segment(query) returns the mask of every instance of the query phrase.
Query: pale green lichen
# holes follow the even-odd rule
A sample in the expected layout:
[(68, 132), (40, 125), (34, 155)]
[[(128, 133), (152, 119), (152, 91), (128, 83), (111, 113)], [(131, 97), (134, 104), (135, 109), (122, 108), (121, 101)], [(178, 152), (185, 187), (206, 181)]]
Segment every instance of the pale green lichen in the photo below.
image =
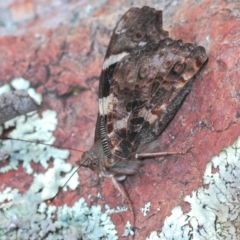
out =
[(150, 210), (151, 206), (151, 204), (149, 201), (147, 204), (146, 203), (144, 207), (140, 209), (144, 216), (147, 216), (147, 214)]
[[(70, 155), (69, 151), (60, 149), (50, 146), (36, 143), (54, 144), (55, 138), (53, 133), (56, 128), (58, 123), (57, 114), (55, 111), (47, 110), (41, 113), (41, 119), (35, 111), (22, 116), (17, 117), (4, 123), (2, 130), (12, 128), (14, 128), (7, 137), (14, 139), (20, 139), (26, 141), (8, 140), (0, 141), (0, 161), (8, 164), (0, 168), (0, 173), (4, 173), (10, 170), (16, 170), (21, 163), (27, 174), (33, 174), (33, 170), (31, 166), (32, 161), (41, 165), (48, 170), (45, 174), (38, 174), (34, 173), (35, 180), (34, 181), (32, 187), (33, 192), (41, 192), (43, 199), (47, 199), (53, 197), (57, 192), (59, 187), (64, 185), (65, 182), (72, 172), (73, 168), (71, 164), (65, 162)], [(12, 80), (14, 81), (10, 84), (16, 89), (21, 89), (30, 90), (27, 89), (30, 85), (28, 81), (22, 78)], [(76, 173), (66, 186), (72, 189), (76, 189), (79, 184), (78, 178), (78, 174)], [(48, 169), (50, 160), (53, 164), (53, 168)], [(9, 90), (8, 84), (2, 89)], [(65, 173), (65, 177), (61, 176)], [(40, 94), (34, 93), (38, 96)]]
[[(87, 207), (85, 200), (81, 198), (75, 203), (73, 207), (63, 206), (64, 207), (48, 206), (44, 203), (44, 200), (51, 198), (58, 192), (59, 187), (62, 187), (75, 169), (72, 165), (66, 162), (70, 152), (49, 146), (21, 141), (9, 140), (0, 141), (0, 161), (9, 164), (0, 168), (0, 172), (4, 172), (17, 169), (21, 164), (28, 174), (32, 174), (34, 178), (33, 182), (26, 193), (22, 195), (19, 194), (17, 189), (6, 188), (0, 195), (0, 240), (13, 240), (17, 239), (21, 240), (36, 239), (52, 240), (57, 239), (69, 239), (74, 240), (81, 239), (85, 240), (96, 239), (117, 239), (117, 233), (108, 213), (102, 213), (100, 206)], [(37, 113), (30, 113), (24, 116), (19, 117), (5, 123), (1, 130), (14, 127), (9, 136), (16, 139), (23, 139), (28, 141), (43, 142), (51, 145), (55, 140), (53, 132), (56, 128), (58, 122), (56, 112), (48, 110), (43, 112), (41, 119)], [(75, 190), (79, 184), (78, 175), (76, 172), (63, 190), (71, 189)], [(32, 161), (43, 166), (46, 170), (45, 174), (34, 172), (31, 166)], [(18, 79), (11, 85), (21, 89), (21, 83), (25, 89), (29, 84), (23, 79)], [(11, 90), (10, 85), (6, 85), (0, 89), (0, 92)], [(50, 169), (49, 166), (50, 160), (53, 163)]]
[(7, 187), (0, 195), (0, 203), (2, 203), (6, 201), (10, 201), (13, 200), (14, 197), (18, 194), (18, 190), (17, 189), (13, 189), (9, 187)]
[(29, 90), (27, 91), (30, 97), (34, 100), (36, 104), (40, 105), (42, 101), (42, 97), (41, 94), (36, 93), (34, 89), (30, 88), (31, 89), (27, 89)]
[(11, 91), (11, 86), (8, 84), (4, 84), (4, 85), (0, 87), (0, 94), (6, 93)]
[(167, 217), (164, 223), (164, 225), (159, 236), (154, 230), (147, 239), (150, 240), (163, 240), (167, 239), (180, 240), (190, 239), (207, 240), (211, 239), (226, 240), (224, 239), (235, 240), (239, 239), (240, 233), (240, 197), (240, 183), (239, 179), (240, 173), (240, 136), (237, 141), (232, 145), (222, 150), (218, 156), (213, 157), (211, 161), (207, 164), (203, 179), (204, 186), (195, 191), (192, 192), (191, 196), (186, 196), (184, 200), (190, 204), (191, 210), (185, 213), (184, 214), (180, 206), (176, 206), (172, 211), (171, 216)]
[(17, 78), (16, 78), (12, 80), (11, 85), (15, 90), (26, 89), (24, 90), (29, 89), (30, 85), (30, 82), (27, 80), (21, 77)]
[(123, 232), (122, 237), (124, 237), (133, 236), (134, 234), (133, 228), (132, 227), (130, 221), (126, 221), (128, 222), (126, 223), (124, 233)]
[[(30, 82), (24, 79), (24, 78), (18, 77), (20, 78), (16, 78), (12, 80), (11, 85), (12, 86), (14, 90), (27, 90), (28, 94), (33, 98), (38, 105), (40, 105), (42, 101), (42, 97), (40, 93), (39, 95), (33, 88), (30, 88)], [(7, 92), (11, 90), (9, 87)], [(9, 84), (8, 86), (10, 87)]]
[(14, 200), (6, 204), (1, 204), (0, 221), (0, 240), (19, 239), (23, 240), (36, 239), (52, 240), (54, 239), (63, 240), (68, 239), (75, 240), (82, 239), (87, 240), (98, 239), (115, 240), (117, 239), (115, 227), (106, 213), (102, 213), (100, 206), (88, 207), (84, 199), (80, 199), (71, 207), (64, 205), (63, 207), (47, 206), (42, 200), (40, 195), (29, 192), (23, 195), (15, 195)]
[(115, 208), (110, 208), (106, 203), (105, 208), (105, 212), (108, 214), (116, 213), (127, 212), (128, 210), (128, 208), (124, 206), (120, 207), (122, 206), (118, 206)]
[[(64, 186), (67, 181), (64, 191), (68, 186), (71, 190), (75, 190), (79, 184), (79, 178), (77, 174), (75, 174), (71, 177), (71, 176), (76, 169), (74, 168), (68, 163), (58, 161), (56, 166), (47, 170), (47, 172), (41, 174), (34, 173), (34, 180), (29, 190), (34, 193), (36, 193), (40, 192), (41, 194), (42, 199), (45, 200), (53, 198), (58, 192), (60, 187)], [(68, 173), (64, 175), (63, 177), (63, 173)], [(70, 176), (71, 178), (69, 181)]]
[[(46, 169), (51, 158), (55, 160), (52, 161), (60, 161), (69, 158), (69, 151), (65, 150), (58, 149), (50, 146), (28, 142), (12, 140), (6, 140), (0, 141), (1, 151), (9, 152), (9, 158), (6, 160), (10, 163), (6, 166), (0, 168), (0, 172), (4, 173), (10, 170), (15, 169), (15, 171), (22, 160), (23, 167), (28, 174), (32, 174), (33, 170), (31, 166), (31, 161), (34, 161), (35, 163), (39, 163)], [(9, 134), (9, 138), (17, 139), (21, 139), (26, 141), (30, 141), (42, 143), (52, 144), (55, 140), (53, 133), (57, 125), (57, 119), (56, 112), (49, 110), (47, 110), (42, 113), (42, 118), (39, 118), (38, 113), (30, 113), (26, 115), (18, 117), (9, 121), (4, 124), (5, 129), (12, 127), (16, 128)], [(3, 159), (2, 161), (7, 161)]]
[(74, 224), (79, 223), (77, 227), (82, 233), (82, 238), (86, 240), (99, 239), (110, 239), (115, 240), (117, 239), (115, 227), (112, 222), (108, 214), (101, 212), (101, 206), (93, 206), (89, 208), (82, 197), (74, 206), (70, 212), (67, 206), (62, 207), (58, 213), (58, 219), (67, 223), (70, 225)]

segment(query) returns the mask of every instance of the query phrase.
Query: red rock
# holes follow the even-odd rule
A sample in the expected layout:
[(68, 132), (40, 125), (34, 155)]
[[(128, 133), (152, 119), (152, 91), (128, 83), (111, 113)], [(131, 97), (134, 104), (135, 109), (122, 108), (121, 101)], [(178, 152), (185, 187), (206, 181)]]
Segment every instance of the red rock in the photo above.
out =
[[(212, 1), (202, 0), (199, 4), (195, 3), (190, 5), (188, 1), (182, 2), (172, 16), (166, 8), (164, 16), (164, 26), (169, 25), (170, 36), (178, 39), (182, 38), (186, 42), (192, 42), (203, 45), (207, 49), (209, 56), (209, 62), (194, 84), (191, 92), (171, 123), (159, 138), (159, 144), (162, 151), (183, 151), (191, 147), (187, 154), (179, 156), (170, 156), (156, 160), (145, 160), (144, 165), (138, 174), (127, 179), (124, 184), (132, 202), (136, 218), (136, 239), (145, 239), (152, 230), (160, 229), (166, 217), (170, 215), (173, 207), (180, 205), (187, 211), (189, 206), (183, 201), (185, 196), (202, 185), (202, 179), (207, 162), (224, 147), (233, 144), (240, 132), (240, 126), (239, 122), (240, 104), (239, 91), (240, 87), (238, 66), (240, 48), (236, 47), (239, 39), (239, 21), (229, 9), (235, 9), (239, 3), (215, 2), (212, 7)], [(16, 76), (25, 76), (30, 79), (35, 87), (44, 94), (44, 103), (43, 108), (52, 108), (59, 112), (59, 127), (56, 131), (56, 144), (87, 151), (93, 142), (95, 123), (97, 115), (97, 83), (111, 30), (115, 23), (111, 18), (117, 19), (125, 12), (115, 6), (112, 1), (112, 5), (107, 5), (97, 10), (93, 18), (89, 18), (77, 26), (56, 27), (51, 30), (37, 30), (39, 38), (30, 33), (16, 37), (4, 37), (0, 39), (0, 57), (1, 61), (0, 78), (3, 83), (9, 81)], [(109, 179), (104, 179), (99, 186), (88, 188), (95, 176), (88, 169), (79, 169), (81, 186), (77, 191), (62, 193), (59, 204), (71, 204), (82, 196), (86, 198), (89, 204), (108, 204), (111, 208), (127, 205), (114, 187)], [(132, 216), (129, 212), (112, 214), (112, 218), (118, 229), (120, 240), (126, 223)], [(147, 202), (151, 202), (151, 210), (145, 218), (140, 210)], [(81, 153), (72, 151), (71, 163), (80, 158)], [(104, 200), (97, 197), (98, 191), (102, 195)], [(15, 177), (7, 175), (6, 179)], [(41, 25), (43, 20), (39, 19), (39, 24)], [(37, 20), (33, 26), (38, 26)], [(91, 193), (91, 199), (87, 198)]]

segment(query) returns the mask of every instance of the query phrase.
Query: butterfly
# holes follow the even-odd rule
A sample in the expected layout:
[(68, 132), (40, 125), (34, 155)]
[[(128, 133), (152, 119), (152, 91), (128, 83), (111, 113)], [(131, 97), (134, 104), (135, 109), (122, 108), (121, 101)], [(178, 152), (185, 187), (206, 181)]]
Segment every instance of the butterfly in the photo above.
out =
[(190, 91), (196, 75), (204, 66), (208, 58), (203, 47), (194, 45), (169, 38), (168, 32), (163, 30), (162, 12), (146, 6), (142, 8), (132, 8), (124, 14), (115, 27), (104, 59), (99, 86), (99, 109), (93, 146), (83, 154), (82, 158), (78, 163), (80, 167), (87, 167), (104, 177), (110, 178), (117, 189), (128, 203), (130, 210), (133, 214), (132, 225), (134, 225), (134, 215), (132, 205), (124, 186), (120, 184), (126, 177), (138, 173), (144, 158), (156, 157), (172, 153), (153, 152), (158, 136), (162, 133), (176, 113), (187, 95)]
[(142, 8), (132, 8), (124, 14), (115, 27), (104, 59), (99, 86), (99, 109), (95, 132), (94, 143), (90, 150), (85, 152), (78, 163), (80, 167), (87, 167), (104, 177), (111, 178), (114, 185), (129, 204), (131, 212), (133, 212), (130, 200), (123, 186), (118, 184), (128, 176), (136, 174), (142, 164), (141, 158), (166, 155), (172, 153), (159, 153), (145, 152), (164, 130), (177, 112), (191, 88), (195, 76), (204, 66), (208, 58), (204, 48), (200, 46), (196, 47), (189, 43), (184, 43), (180, 40), (174, 40), (168, 37), (168, 32), (162, 29), (162, 12), (146, 6)]

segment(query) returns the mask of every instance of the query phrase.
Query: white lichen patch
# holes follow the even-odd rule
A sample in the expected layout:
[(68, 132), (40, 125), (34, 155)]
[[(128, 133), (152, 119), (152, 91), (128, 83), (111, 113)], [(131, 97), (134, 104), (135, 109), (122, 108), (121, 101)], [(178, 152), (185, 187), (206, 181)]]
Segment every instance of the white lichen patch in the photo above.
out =
[(124, 237), (133, 236), (134, 234), (133, 228), (132, 227), (130, 221), (126, 221), (128, 222), (126, 223), (124, 233), (123, 232), (122, 237)]
[(21, 77), (17, 78), (16, 78), (12, 80), (11, 84), (13, 88), (17, 90), (21, 90), (25, 89), (25, 90), (29, 89), (30, 85), (30, 82), (27, 80)]
[[(0, 173), (4, 173), (10, 170), (16, 170), (21, 162), (23, 163), (23, 166), (28, 174), (32, 174), (31, 161), (41, 164), (44, 168), (48, 168), (48, 162), (51, 158), (56, 159), (67, 159), (69, 155), (69, 151), (54, 148), (50, 146), (42, 145), (28, 142), (12, 140), (4, 140), (0, 142), (0, 161), (4, 162), (4, 163), (8, 162), (8, 165), (2, 164), (5, 166), (0, 168)], [(55, 140), (53, 132), (56, 128), (58, 121), (56, 111), (48, 110), (44, 112), (43, 111), (41, 119), (36, 112), (32, 112), (28, 114), (21, 116), (15, 118), (4, 123), (4, 124), (1, 128), (1, 134), (5, 130), (10, 128), (14, 128), (9, 135), (8, 138), (18, 139), (40, 143), (52, 144)], [(12, 81), (11, 86), (16, 90), (24, 89), (31, 91), (32, 97), (40, 104), (42, 97), (33, 89), (29, 89), (30, 83), (26, 80), (22, 78), (17, 78)], [(4, 84), (0, 89), (0, 93), (6, 93), (12, 90), (9, 84)]]
[[(80, 223), (76, 227), (78, 231), (81, 231), (82, 237), (84, 240), (101, 239), (105, 239), (114, 240), (118, 239), (116, 234), (118, 234), (108, 214), (101, 212), (101, 206), (92, 206), (90, 209), (83, 198), (76, 202), (70, 212), (69, 207), (65, 206), (59, 209), (58, 213), (58, 217), (59, 221), (65, 222), (74, 226), (75, 222)], [(68, 238), (71, 239), (73, 238)]]
[[(54, 161), (60, 161), (69, 158), (69, 151), (55, 148), (53, 147), (36, 143), (42, 143), (51, 144), (55, 141), (55, 137), (53, 136), (53, 132), (56, 128), (57, 124), (57, 116), (55, 111), (49, 110), (44, 111), (41, 119), (37, 113), (32, 113), (12, 119), (4, 124), (5, 130), (11, 127), (15, 127), (13, 131), (9, 134), (9, 138), (25, 140), (25, 141), (10, 140), (6, 140), (0, 141), (0, 153), (5, 152), (9, 154), (8, 159), (0, 159), (0, 161), (8, 161), (9, 164), (5, 166), (0, 168), (0, 172), (3, 173), (13, 169), (16, 170), (21, 161), (24, 168), (28, 174), (32, 174), (33, 170), (31, 166), (31, 161), (34, 161), (36, 163), (40, 163), (45, 169), (48, 167), (48, 163), (50, 159), (54, 159)], [(30, 142), (24, 142), (26, 141), (32, 141)]]
[(28, 93), (31, 98), (32, 98), (37, 105), (40, 105), (42, 102), (42, 98), (41, 94), (36, 93), (36, 91), (35, 90), (31, 88), (32, 89), (28, 89)]
[(116, 208), (110, 208), (109, 205), (106, 204), (105, 207), (105, 212), (108, 214), (116, 213), (127, 212), (128, 210), (128, 208), (126, 207), (117, 206)]
[(195, 191), (192, 192), (191, 196), (186, 196), (184, 200), (191, 205), (191, 211), (184, 213), (179, 205), (172, 210), (171, 216), (167, 217), (161, 232), (158, 236), (154, 230), (147, 239), (150, 240), (163, 240), (167, 239), (180, 240), (191, 239), (206, 240), (204, 239), (232, 240), (239, 239), (240, 233), (240, 197), (240, 182), (239, 178), (240, 174), (240, 136), (237, 141), (232, 145), (222, 150), (218, 156), (213, 157), (211, 161), (207, 164), (203, 179), (204, 186)]
[(151, 204), (149, 201), (147, 204), (146, 203), (144, 207), (140, 209), (144, 216), (147, 216), (147, 214), (150, 210), (151, 208)]
[[(59, 187), (63, 187), (63, 184), (64, 186), (67, 181), (64, 191), (68, 186), (71, 190), (75, 190), (79, 184), (79, 178), (77, 174), (76, 173), (71, 177), (72, 174), (76, 169), (72, 169), (72, 167), (69, 163), (65, 163), (63, 160), (62, 163), (58, 162), (54, 168), (48, 169), (46, 173), (42, 174), (40, 174), (34, 173), (34, 180), (29, 190), (30, 192), (37, 193), (39, 192), (43, 200), (45, 200), (53, 198), (59, 191)], [(62, 173), (68, 173), (63, 177)], [(71, 178), (70, 180), (69, 181), (70, 176)]]
[(145, 239), (148, 240), (159, 240), (160, 238), (158, 236), (157, 231), (152, 231), (150, 235)]
[(11, 90), (11, 86), (8, 84), (4, 84), (4, 85), (0, 87), (0, 95), (4, 93), (10, 92)]
[[(42, 97), (41, 94), (37, 93), (34, 88), (30, 88), (30, 82), (27, 80), (21, 77), (20, 77), (12, 80), (11, 85), (13, 89), (14, 90), (27, 90), (28, 93), (30, 97), (34, 100), (36, 104), (40, 105), (42, 101)], [(0, 88), (0, 94), (4, 93), (9, 92), (12, 90), (10, 86), (10, 85), (6, 84)]]
[[(53, 197), (63, 185), (68, 182), (63, 190), (76, 189), (79, 185), (79, 178), (76, 172), (69, 181), (69, 178), (76, 169), (71, 164), (66, 162), (69, 155), (69, 151), (55, 148), (47, 145), (37, 144), (42, 143), (53, 144), (55, 140), (53, 133), (57, 126), (58, 121), (56, 112), (51, 110), (45, 110), (40, 116), (34, 112), (19, 117), (7, 122), (0, 129), (1, 134), (5, 129), (12, 128), (8, 137), (18, 139), (37, 142), (36, 143), (12, 140), (5, 140), (0, 142), (0, 159), (1, 163), (0, 174), (12, 170), (17, 170), (21, 165), (26, 172), (34, 176), (33, 182), (29, 187), (25, 194), (20, 195), (18, 189), (12, 189), (8, 187), (0, 194), (0, 240), (18, 239), (22, 240), (29, 239), (63, 240), (68, 239), (74, 240), (81, 239), (87, 240), (98, 239), (117, 239), (117, 232), (107, 212), (103, 213), (100, 206), (88, 207), (84, 199), (80, 199), (71, 207), (66, 206), (62, 207), (57, 207), (53, 205), (48, 206), (44, 201)], [(35, 172), (31, 166), (32, 162), (42, 165), (46, 170), (44, 173)], [(20, 83), (15, 80), (13, 86), (17, 88), (29, 85), (21, 78)], [(0, 88), (2, 92), (11, 90), (10, 84)], [(51, 168), (48, 167), (51, 161)]]
[(61, 207), (49, 206), (43, 202), (40, 195), (29, 192), (23, 195), (16, 194), (13, 201), (6, 204), (2, 204), (0, 215), (0, 240), (19, 239), (39, 239), (52, 240), (56, 239), (61, 240), (69, 239), (73, 240), (82, 239), (87, 240), (98, 239), (115, 240), (117, 239), (115, 227), (111, 221), (110, 217), (106, 213), (102, 213), (100, 207), (88, 207), (84, 199), (82, 198), (71, 207), (65, 206)]
[(100, 192), (98, 192), (97, 195), (98, 198), (100, 199), (104, 199)]
[(9, 187), (7, 187), (0, 195), (0, 203), (2, 203), (6, 201), (10, 201), (13, 200), (14, 197), (18, 194), (18, 190), (17, 189), (13, 189)]

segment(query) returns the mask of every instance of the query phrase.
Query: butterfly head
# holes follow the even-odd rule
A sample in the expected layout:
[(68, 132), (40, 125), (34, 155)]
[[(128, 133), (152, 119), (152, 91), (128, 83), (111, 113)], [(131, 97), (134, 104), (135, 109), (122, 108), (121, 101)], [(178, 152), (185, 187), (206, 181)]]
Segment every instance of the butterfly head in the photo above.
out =
[(101, 142), (100, 141), (96, 141), (89, 151), (84, 152), (80, 161), (77, 162), (79, 166), (85, 167), (91, 169), (92, 171), (102, 173), (100, 172), (104, 171), (103, 169), (106, 164), (107, 159), (103, 152), (103, 150), (101, 146)]
[(100, 170), (100, 166), (98, 157), (93, 153), (95, 152), (89, 151), (83, 153), (81, 161), (78, 162), (80, 166), (88, 168), (90, 168), (92, 171), (97, 172)]

